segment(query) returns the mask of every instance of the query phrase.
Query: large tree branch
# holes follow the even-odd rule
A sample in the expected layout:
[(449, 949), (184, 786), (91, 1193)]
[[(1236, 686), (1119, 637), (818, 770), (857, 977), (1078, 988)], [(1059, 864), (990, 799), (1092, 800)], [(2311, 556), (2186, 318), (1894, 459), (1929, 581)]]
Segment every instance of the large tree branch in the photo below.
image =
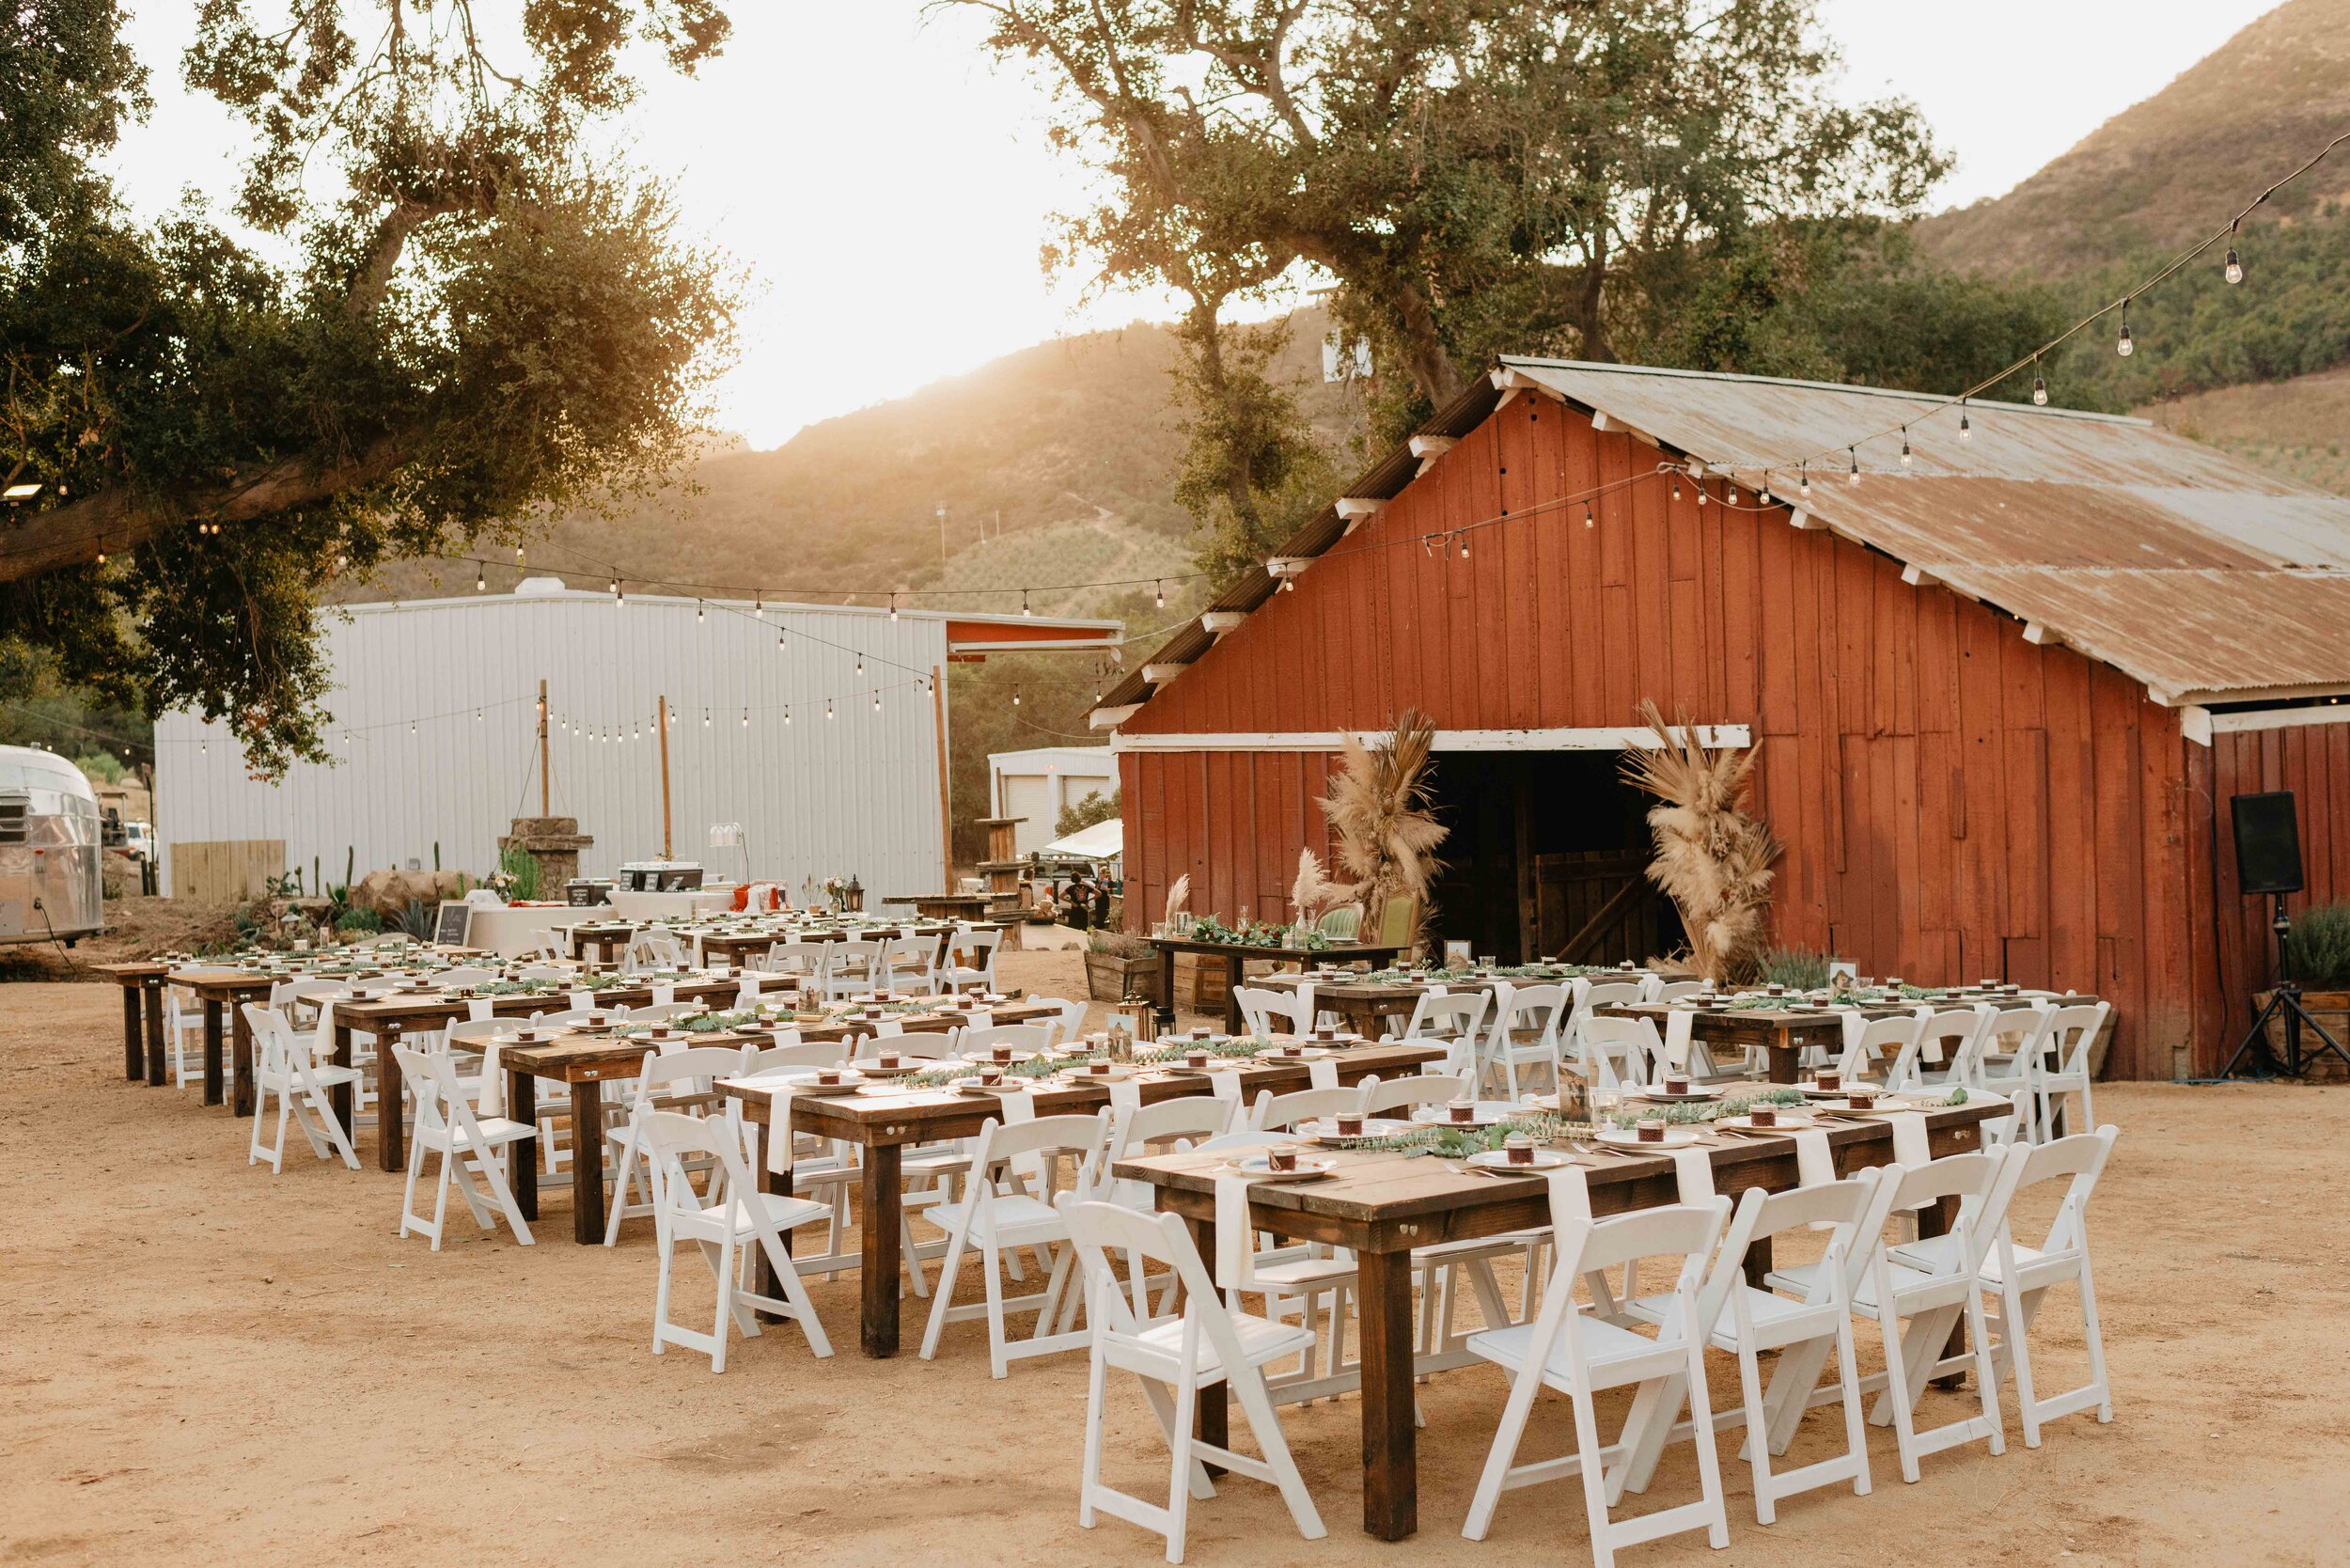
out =
[(0, 584), (24, 580), (52, 570), (93, 561), (99, 554), (125, 552), (166, 527), (192, 519), (228, 524), (243, 522), (381, 482), (415, 456), (422, 431), (414, 428), (384, 433), (361, 450), (306, 453), (251, 468), (221, 485), (161, 494), (119, 485), (23, 518), (0, 518)]
[(346, 316), (356, 321), (371, 318), (379, 306), (409, 238), (416, 227), (431, 218), (463, 210), (465, 205), (449, 199), (424, 200), (403, 196), (380, 222), (366, 259), (354, 274), (343, 306)]

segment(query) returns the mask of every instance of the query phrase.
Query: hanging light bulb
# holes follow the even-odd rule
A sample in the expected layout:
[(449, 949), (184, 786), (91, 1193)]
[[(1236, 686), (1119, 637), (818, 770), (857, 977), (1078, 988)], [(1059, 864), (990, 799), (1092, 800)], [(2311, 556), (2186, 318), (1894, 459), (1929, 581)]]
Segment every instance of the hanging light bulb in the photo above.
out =
[(1971, 442), (1971, 428), (1964, 399), (1962, 400), (1960, 417), (1958, 427), (1958, 437), (1963, 442)]
[(1012, 695), (1012, 705), (1016, 708), (1021, 706), (1022, 700), (1021, 687), (1016, 683)]
[(864, 661), (860, 651), (856, 655), (855, 666), (855, 673), (861, 677), (865, 668)]
[(611, 579), (610, 589), (617, 602), (620, 595), (620, 585), (617, 575)]
[(1028, 590), (1024, 588), (1023, 592), (1022, 614), (1025, 618), (1033, 614), (1029, 603)]
[(1164, 609), (1166, 605), (1166, 598), (1163, 581), (1154, 584), (1156, 607)]
[(1799, 465), (1799, 494), (1803, 497), (1808, 499), (1810, 495), (1811, 491), (1808, 476), (1808, 462)]
[[(2237, 251), (2232, 243), (2225, 254), (2223, 275), (2226, 282), (2232, 285), (2240, 284), (2245, 274)], [(2230, 232), (2232, 240), (2237, 232), (2237, 224), (2232, 221)]]
[(1860, 480), (1861, 473), (1856, 455), (1856, 447), (1848, 447), (1848, 453), (1851, 461), (1849, 483), (1857, 484)]
[(829, 697), (826, 700), (825, 717), (829, 722), (834, 716), (833, 700)]
[(200, 738), (199, 743), (199, 756), (207, 754), (208, 750), (208, 744)]
[(710, 711), (706, 706), (704, 721), (705, 728), (709, 728), (712, 722)]
[(759, 619), (763, 621), (764, 616), (763, 599), (755, 599), (755, 619)]
[(107, 556), (102, 547), (96, 552), (95, 564), (101, 566), (106, 565)]
[(2044, 406), (2047, 401), (2047, 390), (2044, 379), (2039, 372), (2039, 356), (2035, 353), (2033, 361), (2035, 371), (2031, 392), (2031, 400), (2037, 406)]
[(889, 597), (889, 619), (895, 623), (899, 619), (897, 597), (893, 592)]
[(776, 644), (779, 653), (786, 651), (786, 642), (784, 631), (779, 626), (777, 634)]
[(1707, 490), (1703, 480), (1699, 480), (1696, 486), (1696, 502), (1698, 507), (1701, 509), (1707, 504), (1709, 497)]
[(1904, 468), (1910, 468), (1913, 464), (1913, 456), (1905, 427), (1902, 431), (1903, 440), (1900, 461)]
[(747, 707), (745, 707), (743, 712), (741, 718), (741, 726), (744, 728), (748, 727), (749, 719)]
[(706, 618), (703, 604), (697, 599), (697, 624), (703, 623)]
[(412, 736), (416, 735), (417, 729), (415, 721), (412, 720), (410, 729)]
[(1595, 517), (1590, 502), (1587, 499), (1584, 504), (1585, 514), (1582, 524), (1588, 530), (1595, 526)]
[(2123, 357), (2130, 357), (2134, 353), (2134, 343), (2127, 319), (2128, 299), (2124, 298), (2122, 306), (2122, 318), (2116, 348), (2117, 354)]
[(518, 572), (525, 566), (525, 551), (523, 546), (518, 544), (515, 549), (515, 566)]
[(1470, 553), (1469, 543), (1466, 533), (1463, 531), (1458, 535), (1460, 558), (1465, 559), (1469, 558)]
[(783, 709), (783, 723), (788, 727), (791, 722), (790, 706), (787, 702)]
[(476, 588), (478, 592), (486, 590), (486, 568), (477, 562), (477, 579)]
[(1682, 494), (1679, 475), (1677, 471), (1673, 474), (1671, 492), (1671, 499), (1677, 501), (1681, 499)]
[[(1768, 505), (1771, 499), (1766, 470), (1763, 476), (1763, 480), (1758, 491), (1758, 501), (1763, 505)], [(1732, 500), (1734, 501), (1734, 485)]]
[(873, 695), (871, 706), (874, 712), (880, 712), (882, 705), (880, 693), (877, 689)]

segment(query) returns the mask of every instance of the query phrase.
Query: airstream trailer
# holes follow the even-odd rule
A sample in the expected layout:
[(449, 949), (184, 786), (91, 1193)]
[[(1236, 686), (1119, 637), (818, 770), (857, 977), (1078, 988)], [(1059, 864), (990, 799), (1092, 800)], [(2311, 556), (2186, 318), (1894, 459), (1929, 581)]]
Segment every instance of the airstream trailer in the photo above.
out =
[(0, 943), (59, 939), (67, 944), (102, 930), (101, 819), (95, 791), (78, 768), (54, 754), (32, 747), (0, 746)]

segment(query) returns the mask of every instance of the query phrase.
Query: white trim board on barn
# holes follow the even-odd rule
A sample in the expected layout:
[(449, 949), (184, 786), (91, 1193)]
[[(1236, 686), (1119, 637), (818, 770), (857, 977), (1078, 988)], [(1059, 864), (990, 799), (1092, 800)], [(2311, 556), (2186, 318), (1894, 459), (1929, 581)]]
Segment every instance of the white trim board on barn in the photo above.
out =
[[(1655, 749), (1661, 743), (1655, 731), (1648, 727), (1577, 727), (1515, 729), (1438, 729), (1432, 746), (1437, 752), (1480, 752)], [(1110, 745), (1115, 751), (1196, 752), (1275, 751), (1324, 752), (1341, 749), (1344, 731), (1114, 734)], [(1750, 728), (1743, 724), (1695, 725), (1700, 745), (1710, 749), (1751, 745)], [(1359, 731), (1357, 736), (1368, 745), (1388, 739), (1386, 731)]]
[(2332, 703), (2326, 705), (2240, 710), (2216, 713), (2200, 705), (2182, 708), (2182, 729), (2187, 739), (2208, 746), (2215, 733), (2243, 732), (2350, 723), (2350, 706)]

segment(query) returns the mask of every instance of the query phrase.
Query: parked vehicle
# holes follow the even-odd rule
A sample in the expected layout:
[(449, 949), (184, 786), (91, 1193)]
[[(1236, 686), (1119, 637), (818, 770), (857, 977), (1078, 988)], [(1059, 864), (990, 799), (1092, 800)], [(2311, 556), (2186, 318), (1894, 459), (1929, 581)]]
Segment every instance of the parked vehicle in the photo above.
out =
[(0, 746), (0, 944), (57, 939), (68, 945), (102, 930), (101, 815), (95, 792), (81, 771), (55, 754), (30, 747)]
[(144, 822), (130, 822), (123, 824), (125, 851), (134, 859), (151, 861), (154, 857), (154, 837), (152, 825)]

